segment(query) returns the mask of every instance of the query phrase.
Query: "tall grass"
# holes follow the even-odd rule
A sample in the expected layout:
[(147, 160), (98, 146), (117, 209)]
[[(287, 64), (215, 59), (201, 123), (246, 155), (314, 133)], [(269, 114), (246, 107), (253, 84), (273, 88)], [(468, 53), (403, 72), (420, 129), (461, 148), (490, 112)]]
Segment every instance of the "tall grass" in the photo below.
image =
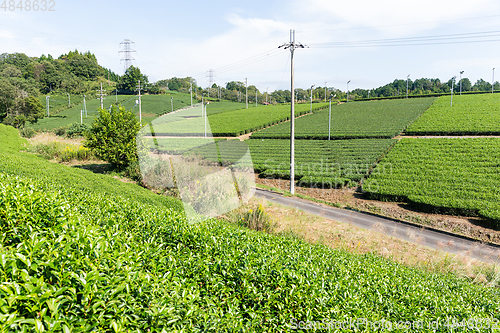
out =
[(50, 143), (39, 143), (32, 146), (28, 148), (28, 151), (41, 155), (46, 158), (51, 159), (55, 159), (61, 162), (69, 162), (74, 160), (83, 161), (94, 160), (95, 158), (94, 154), (87, 148), (80, 145), (61, 143), (63, 142), (54, 142)]

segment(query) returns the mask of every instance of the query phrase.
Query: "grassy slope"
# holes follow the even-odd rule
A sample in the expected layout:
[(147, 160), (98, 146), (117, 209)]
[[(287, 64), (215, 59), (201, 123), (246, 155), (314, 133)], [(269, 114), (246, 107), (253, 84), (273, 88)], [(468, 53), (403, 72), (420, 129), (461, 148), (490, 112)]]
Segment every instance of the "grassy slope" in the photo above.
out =
[[(145, 95), (141, 97), (143, 123), (147, 123), (161, 115), (171, 112), (171, 99), (173, 96), (173, 104), (174, 110), (190, 106), (190, 95), (176, 92), (168, 92), (170, 93), (159, 95)], [(78, 101), (78, 104), (69, 109), (60, 112), (50, 117), (39, 120), (35, 125), (27, 124), (27, 126), (39, 130), (50, 130), (58, 127), (67, 126), (73, 123), (80, 123), (80, 112), (83, 108), (83, 97), (79, 96), (72, 96), (72, 104)], [(137, 98), (133, 95), (118, 95), (117, 97), (110, 95), (104, 99), (104, 108), (108, 107), (117, 100), (128, 109), (133, 109), (137, 116), (139, 116), (139, 108), (134, 104)], [(86, 101), (88, 118), (83, 118), (84, 124), (90, 125), (96, 113), (95, 111), (100, 107), (100, 101), (94, 98), (87, 97)], [(64, 101), (60, 95), (55, 100), (50, 102), (50, 106), (60, 104)], [(194, 98), (193, 103), (197, 103)], [(45, 106), (45, 100), (42, 104)]]
[[(26, 124), (27, 127), (31, 127), (37, 130), (49, 130), (64, 126), (68, 126), (72, 123), (80, 123), (80, 112), (83, 108), (83, 97), (79, 96), (72, 96), (72, 104), (78, 103), (77, 105), (65, 110), (61, 111), (54, 115), (54, 113), (50, 112), (51, 117), (46, 117), (40, 120), (35, 124)], [(90, 125), (97, 109), (100, 105), (100, 101), (93, 98), (88, 97), (86, 98), (87, 112), (88, 117), (83, 116), (83, 124)], [(51, 111), (53, 105), (60, 104), (62, 98), (58, 96), (56, 99), (52, 100), (52, 96), (50, 101)], [(107, 106), (111, 103), (115, 102), (115, 96), (108, 96), (104, 105)], [(129, 96), (119, 95), (117, 100), (122, 103), (130, 98)], [(43, 103), (45, 113), (46, 111), (45, 99)]]
[(453, 98), (453, 106), (450, 105), (450, 96), (439, 97), (433, 105), (416, 121), (410, 126), (406, 132), (409, 135), (500, 135), (500, 124), (498, 120), (500, 116), (500, 99), (498, 94), (479, 94), (475, 95), (455, 95)]
[(25, 175), (23, 179), (1, 176), (0, 181), (0, 220), (3, 233), (8, 232), (14, 221), (23, 222), (16, 227), (22, 231), (29, 224), (33, 229), (26, 234), (18, 233), (15, 247), (5, 243), (0, 246), (1, 259), (0, 322), (4, 329), (13, 331), (40, 326), (56, 331), (66, 326), (78, 331), (124, 329), (158, 332), (163, 329), (167, 331), (272, 331), (285, 330), (292, 319), (321, 321), (365, 318), (370, 321), (439, 321), (442, 329), (447, 319), (500, 318), (498, 311), (500, 297), (496, 291), (468, 283), (454, 276), (428, 273), (411, 269), (373, 255), (354, 255), (320, 246), (314, 246), (290, 237), (278, 237), (247, 230), (224, 222), (211, 220), (188, 226), (182, 216), (160, 206), (140, 203), (154, 200), (140, 190), (133, 196), (124, 195), (133, 191), (129, 185), (58, 165), (16, 151), (24, 145), (14, 130), (0, 125), (0, 172)]
[(8, 174), (24, 176), (39, 179), (65, 187), (77, 190), (83, 190), (92, 191), (109, 195), (116, 195), (134, 200), (139, 202), (152, 204), (167, 207), (174, 207), (178, 210), (182, 210), (182, 205), (176, 200), (169, 198), (159, 196), (134, 184), (124, 183), (108, 176), (98, 174), (94, 174), (88, 171), (77, 168), (69, 168), (66, 166), (48, 162), (32, 154), (26, 153), (18, 153), (18, 151), (23, 149), (27, 143), (26, 139), (19, 138), (17, 131), (13, 128), (0, 124), (0, 172)]

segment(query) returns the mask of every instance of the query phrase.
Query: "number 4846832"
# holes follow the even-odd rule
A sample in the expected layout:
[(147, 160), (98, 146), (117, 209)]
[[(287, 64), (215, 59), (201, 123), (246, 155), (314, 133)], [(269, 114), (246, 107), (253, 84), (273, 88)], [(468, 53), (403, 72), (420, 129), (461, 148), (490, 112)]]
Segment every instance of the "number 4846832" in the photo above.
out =
[(8, 11), (55, 11), (55, 0), (23, 0), (16, 1), (14, 0), (4, 0), (0, 6), (0, 10)]

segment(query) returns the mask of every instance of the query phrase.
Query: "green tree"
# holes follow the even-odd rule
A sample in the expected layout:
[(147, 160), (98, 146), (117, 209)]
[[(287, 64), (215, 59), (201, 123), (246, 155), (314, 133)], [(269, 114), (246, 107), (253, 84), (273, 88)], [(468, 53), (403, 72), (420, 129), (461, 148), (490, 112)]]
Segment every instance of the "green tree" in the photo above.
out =
[(478, 79), (472, 88), (472, 90), (477, 91), (491, 91), (492, 85), (491, 87), (491, 83), (487, 82), (482, 79)]
[[(469, 79), (467, 78), (462, 78), (462, 91), (470, 91), (472, 89), (472, 85)], [(460, 89), (460, 80), (458, 83), (458, 89)]]
[(495, 82), (493, 87), (495, 91), (500, 90), (500, 82), (497, 81)]
[(229, 90), (234, 90), (242, 92), (245, 91), (245, 86), (243, 82), (237, 81), (231, 81), (226, 84), (226, 89)]
[(116, 167), (125, 167), (138, 160), (137, 159), (136, 136), (140, 128), (140, 124), (135, 115), (132, 111), (126, 109), (122, 106), (113, 106), (110, 111), (102, 109), (98, 110), (98, 115), (94, 120), (90, 129), (84, 134), (86, 139), (83, 145), (90, 149), (100, 158), (112, 164)]
[(42, 103), (36, 98), (32, 96), (27, 96), (22, 102), (22, 106), (21, 110), (27, 121), (33, 124), (44, 117), (44, 111)]
[(121, 77), (116, 89), (120, 90), (135, 91), (139, 80), (140, 80), (141, 84), (145, 86), (148, 84), (148, 77), (142, 74), (139, 68), (132, 66), (130, 66), (126, 71), (124, 75)]
[(15, 103), (14, 103), (16, 96), (16, 88), (6, 79), (0, 77), (0, 120), (4, 118), (10, 114)]
[(12, 77), (20, 77), (22, 74), (21, 70), (19, 70), (16, 66), (12, 65), (6, 65), (1, 72), (1, 74), (2, 76), (7, 78)]
[(71, 73), (72, 73), (78, 77), (81, 77), (87, 79), (95, 79), (99, 75), (103, 75), (104, 71), (93, 59), (79, 54), (75, 54), (68, 60), (68, 64), (70, 68)]

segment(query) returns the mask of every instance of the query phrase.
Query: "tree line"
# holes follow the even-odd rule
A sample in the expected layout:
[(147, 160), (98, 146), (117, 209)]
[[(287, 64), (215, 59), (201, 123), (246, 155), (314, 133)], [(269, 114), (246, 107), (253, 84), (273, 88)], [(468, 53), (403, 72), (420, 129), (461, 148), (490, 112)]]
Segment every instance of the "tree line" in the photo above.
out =
[[(201, 97), (228, 100), (238, 102), (245, 102), (247, 91), (249, 103), (274, 103), (291, 102), (290, 90), (261, 91), (254, 85), (246, 86), (242, 81), (231, 81), (220, 87), (214, 83), (211, 87), (201, 88), (192, 77), (165, 79), (150, 83), (147, 75), (143, 74), (138, 67), (130, 66), (122, 76), (98, 64), (96, 56), (89, 51), (85, 52), (73, 50), (54, 59), (50, 54), (32, 58), (22, 53), (0, 53), (0, 122), (23, 128), (26, 121), (35, 122), (44, 116), (42, 103), (43, 95), (55, 93), (77, 95), (86, 95), (90, 98), (94, 98), (101, 83), (108, 93), (135, 94), (137, 90), (137, 83), (140, 79), (143, 93), (158, 94), (174, 91), (185, 93), (192, 91), (196, 98), (201, 99)], [(349, 100), (382, 97), (394, 97), (406, 95), (407, 83), (409, 95), (419, 95), (449, 93), (453, 84), (457, 92), (461, 88), (463, 92), (476, 91), (491, 91), (492, 87), (491, 83), (479, 78), (473, 85), (467, 77), (460, 81), (451, 79), (443, 83), (439, 78), (421, 78), (413, 81), (397, 79), (392, 82), (374, 89), (364, 89), (356, 88), (349, 92)], [(339, 100), (346, 99), (346, 92), (334, 87), (317, 87), (312, 90), (313, 100), (327, 100), (332, 96)], [(311, 92), (309, 89), (297, 88), (294, 93), (297, 101), (310, 101)], [(495, 81), (493, 88), (500, 91), (500, 84)]]
[[(255, 103), (256, 96), (259, 103), (287, 103), (291, 101), (291, 97), (290, 90), (276, 90), (271, 92), (263, 91), (259, 91), (256, 86), (252, 85), (245, 87), (245, 83), (238, 81), (232, 81), (223, 86), (219, 86), (214, 83), (211, 87), (204, 88), (198, 87), (192, 89), (199, 94), (203, 94), (207, 97), (219, 98), (219, 94), (222, 99), (238, 102), (245, 102), (247, 90), (249, 103)], [(460, 88), (460, 80), (456, 79), (451, 79), (446, 82), (442, 82), (439, 78), (421, 78), (414, 80), (408, 79), (408, 92), (409, 96), (436, 94), (445, 94), (451, 92), (452, 84), (454, 91), (458, 93), (461, 89), (462, 92), (489, 92), (493, 89), (491, 83), (481, 79), (477, 80), (474, 86), (468, 78), (462, 78)], [(357, 88), (349, 91), (349, 100), (390, 97), (405, 96), (407, 87), (407, 80), (395, 79), (394, 81), (385, 85), (372, 89), (363, 89)], [(189, 80), (195, 81), (191, 78), (174, 78), (161, 80), (155, 83), (161, 91), (171, 90), (189, 93)], [(347, 98), (347, 92), (333, 87), (319, 87), (313, 88), (312, 93), (313, 101), (323, 100), (327, 100), (331, 97), (337, 100), (342, 100)], [(309, 101), (311, 97), (311, 89), (296, 88), (295, 91), (295, 100), (301, 102)], [(494, 90), (500, 90), (500, 84), (497, 80), (493, 85)]]

